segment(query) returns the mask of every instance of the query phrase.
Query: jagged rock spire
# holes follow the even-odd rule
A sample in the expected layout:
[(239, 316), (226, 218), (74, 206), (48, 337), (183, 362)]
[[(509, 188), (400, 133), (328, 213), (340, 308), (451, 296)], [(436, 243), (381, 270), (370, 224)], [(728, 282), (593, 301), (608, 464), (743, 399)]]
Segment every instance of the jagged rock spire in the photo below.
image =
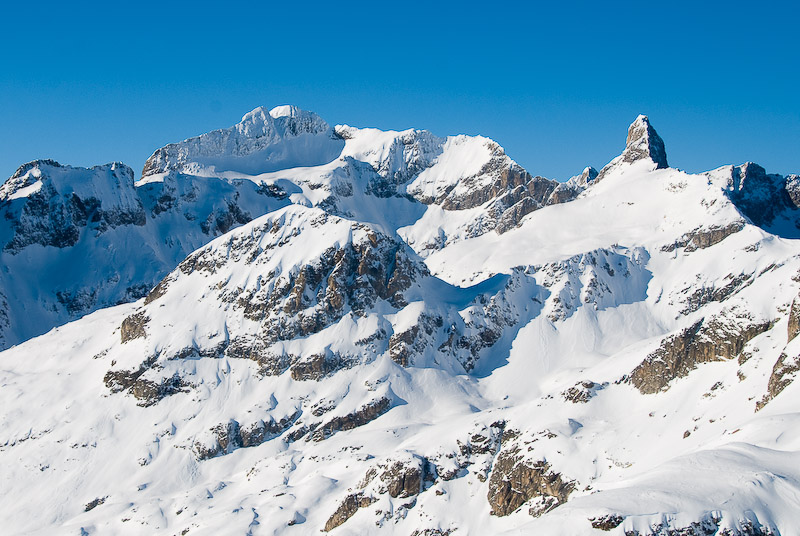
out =
[(610, 171), (625, 163), (632, 163), (647, 159), (654, 163), (656, 169), (669, 168), (664, 143), (662, 139), (651, 125), (648, 117), (640, 114), (633, 123), (629, 126), (625, 149), (621, 154), (610, 162), (600, 171), (595, 182), (602, 180)]
[(624, 162), (634, 162), (645, 158), (649, 158), (656, 164), (656, 168), (660, 169), (669, 167), (667, 161), (666, 150), (662, 139), (651, 125), (647, 116), (643, 115), (639, 115), (633, 123), (629, 126), (626, 142), (626, 148), (621, 155)]

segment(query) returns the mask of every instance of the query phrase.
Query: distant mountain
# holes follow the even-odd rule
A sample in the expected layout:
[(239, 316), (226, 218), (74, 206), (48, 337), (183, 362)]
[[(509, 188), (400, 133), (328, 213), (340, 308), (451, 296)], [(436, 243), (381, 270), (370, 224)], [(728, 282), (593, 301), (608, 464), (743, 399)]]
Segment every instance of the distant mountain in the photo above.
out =
[(122, 163), (83, 169), (40, 160), (23, 166), (0, 189), (2, 255), (0, 328), (6, 350), (0, 353), (0, 472), (5, 492), (0, 523), (14, 534), (312, 534), (390, 534), (436, 536), (467, 534), (788, 535), (800, 524), (800, 412), (798, 408), (800, 357), (800, 177), (771, 175), (753, 162), (693, 175), (668, 167), (666, 147), (645, 115), (633, 121), (621, 156), (563, 182), (530, 175), (489, 138), (328, 126), (318, 115), (285, 105), (269, 111), (258, 107), (234, 126), (159, 148), (147, 162), (139, 182)]

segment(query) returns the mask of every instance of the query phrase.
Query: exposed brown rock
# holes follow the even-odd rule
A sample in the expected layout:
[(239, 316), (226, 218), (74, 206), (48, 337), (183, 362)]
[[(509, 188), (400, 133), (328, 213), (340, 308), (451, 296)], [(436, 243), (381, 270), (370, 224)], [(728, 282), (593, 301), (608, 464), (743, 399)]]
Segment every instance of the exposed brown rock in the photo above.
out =
[(496, 460), (489, 479), (489, 492), (487, 498), (492, 509), (491, 515), (504, 516), (509, 515), (529, 500), (538, 497), (553, 497), (556, 501), (549, 509), (567, 501), (569, 494), (573, 491), (575, 486), (574, 482), (564, 479), (560, 473), (553, 471), (548, 463), (544, 461), (538, 461), (534, 462), (526, 459), (517, 446), (500, 452)]
[(625, 536), (651, 536), (655, 535), (676, 536), (779, 536), (779, 534), (757, 522), (746, 520), (737, 521), (733, 528), (724, 528), (720, 530), (719, 524), (722, 520), (718, 513), (710, 512), (705, 515), (699, 520), (683, 526), (676, 525), (674, 521), (667, 521), (652, 525), (645, 533), (635, 530), (625, 531)]
[(647, 116), (641, 115), (629, 126), (626, 142), (626, 147), (620, 156), (613, 160), (601, 170), (595, 180), (597, 182), (603, 180), (611, 170), (616, 169), (620, 164), (631, 163), (646, 159), (652, 161), (658, 169), (663, 169), (668, 167), (667, 157), (664, 142), (651, 125)]
[(788, 326), (787, 330), (788, 334), (788, 342), (794, 339), (800, 331), (800, 302), (797, 297), (793, 300), (788, 319)]
[(677, 334), (665, 338), (658, 349), (647, 356), (643, 362), (634, 369), (629, 378), (630, 382), (644, 394), (652, 394), (666, 388), (670, 381), (676, 378), (683, 377), (702, 363), (731, 359), (739, 356), (747, 342), (756, 336), (768, 330), (773, 326), (773, 322), (755, 322), (744, 316), (723, 315), (707, 320), (701, 320)]
[(596, 392), (601, 386), (591, 381), (585, 380), (577, 383), (560, 394), (564, 397), (565, 401), (576, 403), (587, 403), (596, 393)]
[[(232, 289), (226, 293), (225, 300), (234, 303), (234, 307), (242, 310), (247, 318), (261, 323), (259, 341), (265, 349), (276, 342), (307, 336), (316, 333), (338, 321), (349, 312), (361, 317), (381, 299), (400, 309), (407, 304), (403, 294), (420, 275), (427, 275), (427, 269), (423, 263), (412, 260), (403, 244), (384, 235), (370, 232), (365, 239), (326, 250), (317, 261), (290, 272), (271, 277), (269, 285), (250, 289)], [(187, 270), (198, 266), (215, 266), (224, 260), (200, 257), (192, 260), (188, 259), (182, 263)]]
[(103, 504), (105, 501), (107, 497), (101, 497), (93, 500), (86, 504), (83, 510), (87, 512)]
[[(751, 284), (754, 280), (753, 274), (740, 274), (736, 276), (729, 274), (723, 279), (727, 282), (721, 286), (712, 285), (699, 287), (686, 297), (685, 301), (686, 305), (679, 313), (685, 315), (698, 310), (705, 305), (712, 302), (720, 302), (725, 300), (734, 295)], [(688, 292), (688, 288), (679, 293), (683, 296)]]
[(154, 405), (164, 398), (173, 394), (181, 392), (186, 392), (184, 388), (188, 386), (176, 372), (172, 377), (164, 378), (158, 382), (140, 378), (135, 381), (130, 389), (130, 393), (139, 400), (138, 406), (146, 407)]
[(384, 397), (373, 401), (354, 412), (344, 416), (333, 418), (315, 430), (312, 436), (313, 441), (321, 441), (331, 436), (337, 432), (351, 429), (362, 426), (376, 419), (389, 410), (391, 406), (391, 401)]
[(386, 484), (389, 495), (395, 498), (403, 498), (415, 496), (422, 491), (423, 478), (426, 468), (424, 461), (420, 464), (410, 465), (401, 461), (396, 461), (387, 468), (380, 477), (382, 481)]
[(254, 361), (259, 365), (261, 374), (269, 376), (276, 376), (281, 374), (288, 369), (291, 363), (297, 359), (296, 356), (283, 353), (279, 354), (267, 351), (265, 343), (257, 338), (247, 337), (237, 337), (229, 342), (223, 351), (226, 357), (237, 359), (248, 359)]
[(348, 359), (336, 352), (329, 351), (316, 354), (295, 363), (290, 368), (292, 378), (297, 381), (308, 381), (306, 380), (318, 381), (329, 375), (352, 365), (356, 361), (353, 359)]
[(327, 532), (341, 525), (356, 513), (361, 508), (365, 508), (378, 500), (374, 498), (364, 496), (361, 492), (348, 495), (327, 521), (323, 530)]
[(618, 514), (608, 514), (603, 516), (595, 517), (589, 519), (593, 528), (605, 531), (610, 531), (618, 527), (623, 522), (625, 518)]
[(513, 438), (517, 432), (513, 430), (506, 430), (506, 422), (501, 420), (495, 422), (488, 426), (482, 426), (463, 440), (456, 440), (458, 448), (457, 452), (444, 456), (449, 459), (443, 464), (441, 459), (436, 465), (437, 476), (443, 480), (448, 481), (461, 476), (468, 466), (480, 481), (484, 482), (487, 478), (496, 454), (499, 450), (503, 440)]
[(215, 441), (211, 446), (206, 446), (200, 443), (195, 443), (194, 448), (197, 459), (201, 461), (214, 457), (220, 454), (228, 453), (237, 448), (242, 447), (239, 422), (231, 419), (228, 423), (216, 425), (211, 430), (215, 437)]
[(767, 392), (762, 399), (756, 406), (757, 411), (761, 409), (794, 381), (800, 368), (800, 356), (789, 357), (787, 353), (783, 352), (779, 357), (774, 366), (768, 382)]
[(156, 356), (152, 356), (139, 365), (139, 369), (131, 370), (108, 370), (104, 377), (104, 383), (114, 394), (126, 390), (139, 400), (138, 405), (144, 407), (152, 406), (164, 398), (173, 394), (185, 391), (188, 386), (177, 373), (170, 377), (163, 378), (158, 382), (141, 377), (148, 371), (160, 368), (156, 363)]
[(300, 415), (300, 410), (293, 414), (285, 417), (278, 422), (271, 418), (268, 423), (260, 420), (246, 427), (240, 426), (239, 422), (232, 419), (227, 423), (222, 423), (215, 426), (210, 430), (214, 438), (210, 444), (205, 444), (201, 442), (195, 442), (193, 448), (196, 458), (200, 461), (229, 453), (239, 448), (245, 448), (257, 446), (280, 435), (294, 424)]
[(171, 278), (168, 276), (161, 281), (151, 290), (147, 294), (145, 298), (144, 304), (146, 305), (159, 298), (165, 294), (168, 288), (171, 281)]
[(439, 316), (431, 316), (426, 314), (422, 314), (415, 325), (404, 331), (399, 333), (395, 333), (390, 337), (388, 345), (390, 358), (396, 363), (404, 367), (407, 367), (413, 364), (413, 357), (425, 351), (426, 347), (430, 344), (431, 337), (443, 324), (443, 319)]
[(415, 325), (403, 332), (394, 334), (390, 337), (389, 344), (389, 354), (392, 360), (401, 366), (406, 367), (410, 366), (409, 347), (417, 338), (419, 327)]
[(775, 174), (767, 174), (764, 168), (752, 162), (739, 166), (731, 166), (731, 175), (728, 180), (728, 187), (727, 194), (740, 211), (755, 224), (761, 226), (769, 226), (781, 213), (792, 219), (796, 218), (793, 214), (797, 207), (798, 193), (796, 176), (785, 177)]
[(124, 343), (138, 338), (142, 338), (146, 336), (145, 326), (149, 321), (150, 319), (143, 310), (125, 318), (120, 327), (120, 332), (121, 342)]
[(662, 251), (671, 252), (679, 248), (685, 248), (684, 252), (691, 252), (710, 247), (720, 242), (729, 236), (743, 230), (745, 223), (742, 221), (737, 221), (724, 226), (713, 226), (705, 228), (698, 228), (690, 232), (683, 235), (673, 243), (662, 247)]

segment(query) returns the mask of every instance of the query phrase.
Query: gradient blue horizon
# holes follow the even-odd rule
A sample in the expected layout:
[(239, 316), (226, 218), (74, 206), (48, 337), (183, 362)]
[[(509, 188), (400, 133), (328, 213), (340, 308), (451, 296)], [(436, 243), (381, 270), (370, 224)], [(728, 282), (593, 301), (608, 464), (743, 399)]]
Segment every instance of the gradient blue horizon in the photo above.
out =
[(236, 123), (243, 114), (259, 105), (293, 104), (319, 113), (328, 123), (399, 130), (415, 127), (443, 135), (466, 133), (491, 137), (530, 172), (563, 181), (589, 165), (599, 168), (623, 150), (627, 125), (640, 113), (646, 114), (665, 142), (670, 165), (693, 172), (751, 160), (778, 174), (800, 173), (800, 48), (795, 27), (800, 9), (792, 4), (687, 3), (609, 4), (573, 2), (566, 6), (469, 3), (373, 3), (361, 2), (250, 6), (234, 0), (223, 5), (199, 2), (162, 5), (151, 3), (5, 6), (0, 36), (4, 52), (0, 57), (0, 183), (25, 162), (43, 157), (82, 167), (120, 160), (134, 168), (137, 178), (147, 157), (162, 145)]

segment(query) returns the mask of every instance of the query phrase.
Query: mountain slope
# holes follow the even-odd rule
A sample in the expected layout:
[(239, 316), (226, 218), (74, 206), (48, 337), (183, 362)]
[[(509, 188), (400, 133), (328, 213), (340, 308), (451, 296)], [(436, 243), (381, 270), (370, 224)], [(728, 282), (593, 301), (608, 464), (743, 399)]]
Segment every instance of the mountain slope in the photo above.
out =
[[(796, 408), (800, 313), (800, 246), (793, 238), (795, 177), (768, 175), (753, 164), (692, 175), (667, 167), (665, 147), (646, 117), (631, 126), (624, 153), (598, 173), (590, 169), (547, 194), (489, 141), (479, 138), (436, 138), (422, 130), (395, 134), (340, 126), (332, 130), (344, 143), (340, 157), (320, 165), (248, 175), (204, 166), (201, 176), (179, 168), (142, 178), (136, 194), (148, 219), (161, 195), (141, 196), (141, 187), (168, 188), (169, 181), (281, 188), (287, 194), (264, 214), (230, 230), (183, 258), (139, 301), (101, 310), (0, 353), (0, 462), (5, 495), (0, 520), (15, 533), (306, 534), (322, 530), (337, 534), (716, 534), (739, 535), (791, 534), (800, 523), (799, 414)], [(536, 206), (508, 230), (490, 224), (494, 208), (520, 187)], [(556, 202), (552, 192), (572, 192)]]

